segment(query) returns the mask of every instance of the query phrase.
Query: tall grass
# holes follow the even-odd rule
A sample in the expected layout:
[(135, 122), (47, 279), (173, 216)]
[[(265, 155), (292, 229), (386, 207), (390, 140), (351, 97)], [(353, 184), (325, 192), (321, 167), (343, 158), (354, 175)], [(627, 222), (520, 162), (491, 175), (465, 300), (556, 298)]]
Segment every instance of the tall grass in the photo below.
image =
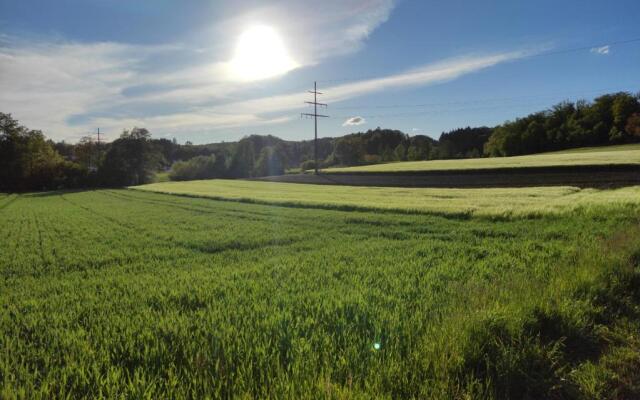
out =
[(637, 209), (640, 204), (640, 186), (611, 189), (583, 189), (572, 187), (496, 188), (470, 189), (410, 188), (375, 187), (301, 184), (233, 180), (205, 180), (199, 181), (159, 183), (134, 187), (133, 189), (190, 196), (268, 204), (335, 209), (388, 210), (399, 212), (492, 216), (497, 217), (522, 217), (555, 214), (601, 207), (618, 206), (628, 207)]
[(584, 398), (636, 394), (632, 333), (637, 326), (639, 247), (638, 214), (630, 208), (611, 207), (528, 219), (508, 219), (295, 208), (181, 197), (137, 191), (116, 190), (17, 196), (0, 214), (0, 398), (72, 397), (199, 398), (259, 397), (286, 398)]

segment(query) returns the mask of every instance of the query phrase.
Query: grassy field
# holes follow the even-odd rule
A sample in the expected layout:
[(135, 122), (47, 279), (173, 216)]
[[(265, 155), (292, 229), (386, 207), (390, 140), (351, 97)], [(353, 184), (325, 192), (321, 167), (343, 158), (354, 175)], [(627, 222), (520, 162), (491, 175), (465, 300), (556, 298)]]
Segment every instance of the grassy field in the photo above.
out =
[(261, 182), (234, 180), (204, 180), (199, 181), (158, 183), (135, 187), (139, 190), (230, 200), (280, 205), (301, 206), (336, 209), (387, 210), (407, 212), (440, 213), (466, 215), (517, 216), (532, 216), (551, 213), (555, 214), (569, 211), (584, 210), (595, 207), (617, 205), (637, 208), (640, 204), (640, 187), (636, 186), (612, 190), (582, 189), (570, 187), (499, 188), (477, 189), (404, 188), (363, 187)]
[(573, 149), (564, 151), (536, 154), (523, 156), (465, 159), (418, 161), (398, 162), (352, 167), (323, 169), (324, 173), (339, 172), (404, 172), (447, 170), (458, 170), (504, 168), (539, 167), (591, 165), (636, 164), (640, 164), (640, 144)]
[(640, 240), (638, 209), (614, 204), (529, 218), (496, 219), (477, 216), (415, 214), (277, 206), (176, 196), (132, 190), (103, 190), (99, 191), (0, 196), (0, 398), (335, 398), (633, 398), (639, 394), (640, 344), (638, 337)]

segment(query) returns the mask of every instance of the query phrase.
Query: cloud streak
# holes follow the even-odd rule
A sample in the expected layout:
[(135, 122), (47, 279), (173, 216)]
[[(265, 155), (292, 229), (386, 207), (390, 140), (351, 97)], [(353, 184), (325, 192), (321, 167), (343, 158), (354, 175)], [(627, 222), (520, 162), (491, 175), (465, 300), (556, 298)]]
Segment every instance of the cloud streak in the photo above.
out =
[[(159, 130), (188, 133), (192, 130), (213, 130), (231, 127), (268, 125), (289, 120), (288, 116), (264, 116), (263, 110), (246, 108), (234, 110), (224, 106), (230, 98), (239, 99), (252, 85), (230, 77), (229, 68), (233, 46), (239, 35), (249, 27), (266, 21), (280, 29), (282, 37), (294, 39), (286, 44), (302, 67), (313, 65), (332, 57), (357, 51), (376, 28), (387, 20), (395, 5), (395, 0), (326, 0), (321, 8), (311, 7), (308, 1), (284, 0), (260, 7), (240, 1), (221, 9), (229, 9), (210, 25), (214, 28), (204, 36), (216, 38), (211, 47), (189, 44), (154, 46), (131, 45), (122, 43), (86, 43), (58, 40), (28, 41), (0, 34), (0, 110), (11, 113), (23, 123), (35, 129), (41, 129), (52, 138), (74, 140), (98, 126), (106, 130), (145, 124), (155, 133)], [(309, 49), (308, 43), (314, 43), (313, 53)], [(114, 131), (109, 134), (114, 138), (118, 133)]]
[[(4, 37), (5, 44), (0, 44), (0, 110), (11, 113), (29, 127), (42, 130), (56, 140), (75, 140), (84, 133), (99, 127), (114, 139), (122, 129), (134, 126), (145, 126), (158, 135), (169, 133), (179, 135), (208, 132), (228, 128), (267, 126), (288, 122), (304, 107), (305, 93), (293, 92), (280, 95), (243, 99), (249, 86), (227, 81), (219, 72), (223, 64), (217, 61), (162, 70), (147, 67), (156, 58), (168, 57), (185, 50), (177, 46), (139, 46), (111, 43), (82, 44), (66, 42), (44, 43), (27, 43)], [(373, 79), (368, 79), (323, 88), (323, 100), (331, 104), (374, 93), (439, 84), (532, 54), (529, 50), (459, 57), (423, 65), (413, 69)], [(364, 29), (354, 36), (362, 38), (368, 30)], [(383, 16), (368, 16), (379, 23)]]
[[(395, 90), (410, 87), (421, 87), (445, 82), (504, 63), (516, 60), (531, 54), (531, 51), (515, 51), (510, 52), (479, 56), (473, 56), (459, 57), (425, 65), (412, 70), (379, 78), (363, 80), (350, 83), (323, 88), (323, 101), (330, 103), (335, 103), (364, 95), (387, 90)], [(300, 93), (292, 93), (283, 95), (273, 96), (231, 103), (218, 107), (228, 112), (235, 110), (241, 110), (247, 112), (259, 110), (264, 113), (269, 113), (296, 110), (304, 107)]]

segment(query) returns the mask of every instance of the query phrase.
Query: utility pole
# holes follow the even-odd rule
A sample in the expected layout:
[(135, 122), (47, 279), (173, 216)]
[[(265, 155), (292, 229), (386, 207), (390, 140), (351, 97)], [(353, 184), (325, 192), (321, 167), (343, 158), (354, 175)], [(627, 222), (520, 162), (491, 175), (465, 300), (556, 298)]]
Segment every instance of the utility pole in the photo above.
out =
[(96, 166), (99, 162), (101, 153), (101, 137), (100, 128), (97, 128), (97, 132), (95, 133), (90, 133), (90, 138), (93, 134), (97, 135), (97, 139), (95, 151), (95, 154), (92, 155), (92, 159), (90, 168), (98, 168), (94, 165), (94, 158)]
[(101, 145), (101, 135), (100, 128), (97, 128), (97, 132), (93, 133), (93, 132), (88, 133), (88, 135), (90, 138), (94, 135), (97, 135), (97, 140), (96, 140), (98, 147)]
[(318, 117), (328, 117), (328, 115), (321, 115), (317, 113), (317, 107), (319, 106), (327, 108), (327, 104), (317, 102), (317, 95), (322, 93), (317, 91), (317, 82), (314, 81), (314, 87), (313, 91), (307, 91), (313, 94), (314, 98), (313, 102), (304, 102), (314, 106), (314, 113), (301, 113), (301, 117), (314, 117), (314, 159), (315, 163), (314, 166), (316, 176), (318, 173), (318, 148), (317, 139), (318, 141), (317, 129), (318, 125), (317, 120)]

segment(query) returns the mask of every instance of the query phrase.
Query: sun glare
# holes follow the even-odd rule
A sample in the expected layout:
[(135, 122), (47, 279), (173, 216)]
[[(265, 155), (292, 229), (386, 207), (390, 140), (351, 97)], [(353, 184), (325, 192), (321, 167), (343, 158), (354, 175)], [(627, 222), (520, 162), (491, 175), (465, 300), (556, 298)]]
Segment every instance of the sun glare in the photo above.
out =
[(231, 71), (236, 78), (249, 81), (265, 79), (281, 75), (299, 66), (291, 57), (278, 33), (272, 28), (265, 26), (256, 26), (247, 30), (240, 35), (236, 47), (234, 56), (230, 63)]

